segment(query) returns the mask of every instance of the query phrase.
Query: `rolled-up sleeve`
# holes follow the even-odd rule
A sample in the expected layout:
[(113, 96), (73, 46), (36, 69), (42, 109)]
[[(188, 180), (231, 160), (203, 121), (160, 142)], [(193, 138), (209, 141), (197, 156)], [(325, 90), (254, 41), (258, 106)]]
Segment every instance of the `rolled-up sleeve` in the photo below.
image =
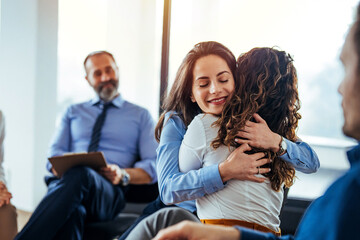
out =
[(155, 168), (156, 162), (156, 149), (158, 145), (155, 138), (154, 133), (154, 127), (155, 127), (153, 119), (148, 111), (144, 111), (141, 118), (140, 130), (139, 145), (139, 149), (140, 161), (137, 161), (134, 165), (135, 168), (141, 168), (149, 174), (152, 179), (151, 183), (155, 183), (157, 181), (156, 166)]

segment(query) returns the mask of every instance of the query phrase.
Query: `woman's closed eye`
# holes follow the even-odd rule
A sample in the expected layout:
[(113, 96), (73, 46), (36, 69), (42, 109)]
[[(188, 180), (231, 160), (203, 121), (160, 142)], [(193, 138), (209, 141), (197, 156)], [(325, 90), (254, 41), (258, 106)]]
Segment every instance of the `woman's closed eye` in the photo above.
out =
[(202, 88), (203, 87), (207, 87), (209, 85), (209, 81), (204, 79), (203, 79), (198, 82), (198, 86)]
[(228, 82), (230, 80), (228, 79), (219, 79), (219, 82), (224, 83)]

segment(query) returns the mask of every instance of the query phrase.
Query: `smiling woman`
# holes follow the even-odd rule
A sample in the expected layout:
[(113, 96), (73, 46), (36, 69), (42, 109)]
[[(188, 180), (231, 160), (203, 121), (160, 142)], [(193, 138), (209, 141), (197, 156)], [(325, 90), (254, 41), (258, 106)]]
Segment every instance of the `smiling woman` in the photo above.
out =
[(228, 66), (225, 60), (215, 55), (210, 55), (204, 57), (197, 60), (193, 72), (193, 77), (194, 79), (192, 87), (192, 93), (191, 98), (192, 102), (197, 103), (204, 113), (209, 113), (217, 115), (221, 114), (222, 110), (227, 98), (231, 96), (234, 89), (234, 78), (231, 71)]
[[(181, 61), (184, 52), (196, 42), (212, 40), (218, 41), (226, 45), (237, 55), (246, 52), (255, 47), (271, 47), (276, 46), (280, 49), (285, 49), (291, 53), (298, 73), (299, 95), (302, 100), (300, 112), (302, 116), (297, 134), (302, 139), (312, 145), (318, 154), (322, 167), (317, 174), (309, 175), (298, 173), (298, 178), (288, 195), (298, 198), (312, 199), (318, 197), (336, 177), (347, 170), (349, 166), (344, 153), (346, 148), (355, 144), (342, 134), (341, 127), (343, 120), (340, 105), (340, 96), (337, 92), (337, 86), (341, 79), (343, 71), (339, 60), (339, 55), (346, 31), (352, 20), (353, 13), (358, 0), (353, 0), (344, 2), (321, 0), (315, 2), (307, 0), (301, 2), (293, 0), (252, 1), (248, 0), (243, 1), (231, 0), (227, 1), (215, 0), (201, 0), (197, 1), (185, 0), (172, 0), (170, 60), (169, 81), (173, 80), (175, 75), (177, 66)], [(326, 5), (326, 12), (322, 7)]]
[[(44, 166), (49, 140), (54, 129), (55, 116), (71, 103), (87, 99), (94, 94), (87, 84), (82, 64), (83, 59), (90, 51), (106, 49), (115, 54), (120, 70), (120, 91), (128, 99), (149, 109), (154, 119), (158, 118), (159, 102), (159, 84), (163, 11), (163, 0), (114, 1), (106, 0), (17, 1), (1, 0), (1, 57), (2, 63), (1, 68), (2, 78), (10, 81), (0, 81), (0, 88), (4, 89), (0, 97), (1, 107), (9, 119), (6, 151), (8, 160), (5, 168), (8, 178), (8, 184), (14, 196), (13, 203), (23, 209), (32, 210), (46, 192), (42, 177), (46, 172)], [(311, 142), (315, 143), (322, 163), (322, 169), (327, 168), (338, 175), (348, 168), (344, 155), (343, 150), (350, 144), (346, 141), (340, 144), (337, 138), (342, 138), (341, 129), (342, 122), (339, 96), (335, 92), (342, 73), (340, 65), (337, 60), (347, 27), (351, 23), (353, 10), (358, 0), (339, 1), (319, 0), (315, 1), (277, 0), (268, 1), (234, 0), (172, 0), (171, 21), (169, 86), (175, 78), (176, 71), (184, 55), (196, 42), (214, 40), (224, 43), (237, 55), (256, 46), (272, 46), (277, 45), (293, 54), (299, 77), (299, 91), (302, 101), (302, 113), (301, 127), (298, 133), (305, 140), (310, 139), (307, 135), (311, 135)], [(299, 197), (313, 198), (322, 193), (332, 181), (328, 172), (323, 172), (321, 178), (310, 178), (299, 173), (299, 179), (289, 192)], [(20, 63), (22, 71), (18, 71)]]

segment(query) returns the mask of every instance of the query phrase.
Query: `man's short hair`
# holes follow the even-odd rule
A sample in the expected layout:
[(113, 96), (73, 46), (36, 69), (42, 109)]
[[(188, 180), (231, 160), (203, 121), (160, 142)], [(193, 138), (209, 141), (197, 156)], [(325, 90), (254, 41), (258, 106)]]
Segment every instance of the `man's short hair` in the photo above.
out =
[(105, 54), (111, 57), (115, 64), (116, 64), (115, 58), (114, 58), (112, 54), (107, 51), (102, 50), (100, 51), (96, 51), (89, 53), (85, 59), (83, 65), (84, 63), (84, 68), (87, 75), (87, 73), (86, 64), (89, 58), (94, 56), (99, 55)]

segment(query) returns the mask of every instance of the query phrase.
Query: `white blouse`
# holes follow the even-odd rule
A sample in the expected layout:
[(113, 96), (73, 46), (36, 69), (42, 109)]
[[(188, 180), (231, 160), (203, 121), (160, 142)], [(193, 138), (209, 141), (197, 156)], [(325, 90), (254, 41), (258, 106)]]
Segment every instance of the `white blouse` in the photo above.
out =
[[(271, 188), (270, 180), (266, 179), (263, 183), (258, 183), (250, 181), (231, 180), (227, 182), (226, 188), (219, 191), (205, 196), (196, 200), (197, 214), (200, 219), (235, 219), (259, 224), (277, 232), (280, 224), (279, 216), (283, 199), (283, 187), (278, 193)], [(220, 163), (226, 159), (233, 149), (230, 149), (223, 145), (214, 150), (210, 145), (217, 135), (219, 129), (211, 126), (218, 118), (210, 114), (199, 114), (192, 121), (187, 130), (180, 148), (179, 157), (179, 167), (182, 172), (198, 169), (202, 167)], [(265, 177), (261, 175), (257, 175), (257, 177)]]

